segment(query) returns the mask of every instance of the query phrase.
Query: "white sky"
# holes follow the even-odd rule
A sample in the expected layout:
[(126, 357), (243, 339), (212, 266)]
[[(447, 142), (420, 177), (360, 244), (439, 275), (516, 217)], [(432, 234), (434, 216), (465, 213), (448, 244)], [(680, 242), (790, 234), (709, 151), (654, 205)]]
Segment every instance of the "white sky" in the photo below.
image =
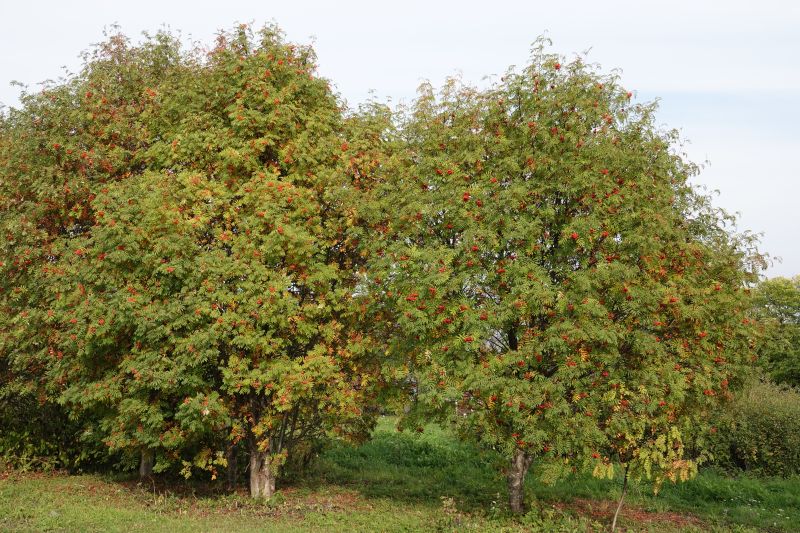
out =
[(447, 75), (461, 73), (467, 81), (479, 82), (484, 75), (501, 75), (510, 64), (524, 65), (532, 41), (544, 32), (554, 41), (553, 51), (568, 56), (591, 48), (589, 59), (600, 63), (605, 70), (621, 69), (624, 84), (641, 99), (661, 98), (660, 120), (667, 126), (679, 128), (690, 142), (686, 150), (694, 162), (711, 161), (696, 182), (721, 191), (716, 204), (741, 214), (740, 228), (764, 233), (761, 249), (784, 260), (767, 271), (768, 276), (800, 274), (800, 164), (800, 43), (800, 2), (788, 0), (556, 1), (409, 1), (405, 2), (264, 0), (130, 1), (38, 1), (0, 0), (0, 103), (16, 106), (18, 89), (9, 85), (13, 79), (28, 84), (32, 91), (38, 82), (80, 67), (79, 52), (102, 39), (103, 27), (117, 22), (125, 33), (133, 38), (166, 25), (195, 40), (210, 44), (216, 31), (239, 22), (277, 22), (292, 41), (315, 44), (322, 75), (331, 78), (351, 106), (367, 99), (372, 89), (378, 99), (409, 100), (422, 79), (439, 84)]

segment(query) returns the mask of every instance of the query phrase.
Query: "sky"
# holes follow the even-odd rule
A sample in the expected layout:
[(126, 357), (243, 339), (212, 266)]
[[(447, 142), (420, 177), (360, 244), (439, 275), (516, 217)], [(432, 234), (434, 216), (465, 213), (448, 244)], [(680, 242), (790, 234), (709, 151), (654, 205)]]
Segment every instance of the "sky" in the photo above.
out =
[(154, 1), (0, 1), (0, 104), (17, 106), (19, 89), (9, 83), (16, 79), (35, 91), (43, 81), (80, 68), (80, 52), (103, 38), (103, 29), (115, 23), (135, 41), (143, 31), (153, 32), (165, 26), (178, 31), (188, 40), (211, 44), (217, 31), (242, 23), (278, 23), (291, 41), (315, 45), (321, 74), (329, 78), (352, 107), (371, 98), (395, 103), (412, 100), (420, 83), (426, 79), (437, 85), (450, 75), (461, 75), (466, 81), (481, 84), (486, 76), (500, 76), (512, 65), (525, 65), (532, 41), (542, 34), (553, 40), (551, 51), (571, 58), (588, 50), (588, 59), (621, 74), (622, 83), (641, 101), (660, 100), (659, 123), (682, 131), (688, 158), (705, 166), (694, 182), (717, 193), (715, 204), (739, 215), (739, 229), (762, 233), (760, 249), (777, 259), (765, 274), (770, 277), (800, 275), (800, 65), (800, 2), (771, 0), (570, 1), (442, 0), (393, 2), (367, 1), (236, 0)]

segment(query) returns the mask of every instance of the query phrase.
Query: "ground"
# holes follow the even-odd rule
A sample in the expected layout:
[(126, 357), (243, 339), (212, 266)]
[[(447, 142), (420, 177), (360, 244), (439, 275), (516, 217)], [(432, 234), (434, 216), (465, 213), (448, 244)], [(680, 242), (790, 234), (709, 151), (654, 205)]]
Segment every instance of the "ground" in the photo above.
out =
[[(285, 484), (274, 499), (266, 503), (250, 501), (243, 490), (225, 494), (195, 481), (188, 483), (159, 481), (145, 485), (124, 477), (5, 471), (0, 474), (0, 531), (149, 531), (179, 532), (248, 531), (286, 532), (305, 531), (482, 531), (578, 532), (607, 530), (619, 493), (619, 481), (597, 480), (582, 475), (550, 486), (532, 477), (526, 487), (533, 511), (521, 519), (510, 518), (503, 503), (503, 482), (490, 464), (492, 458), (482, 455), (469, 445), (456, 442), (447, 432), (432, 426), (420, 434), (396, 433), (390, 419), (382, 420), (372, 441), (358, 447), (336, 446), (325, 453), (304, 480)], [(719, 472), (703, 471), (696, 479), (680, 485), (667, 486), (655, 497), (648, 483), (633, 483), (621, 520), (622, 530), (655, 532), (800, 531), (800, 479), (762, 479), (726, 476)]]

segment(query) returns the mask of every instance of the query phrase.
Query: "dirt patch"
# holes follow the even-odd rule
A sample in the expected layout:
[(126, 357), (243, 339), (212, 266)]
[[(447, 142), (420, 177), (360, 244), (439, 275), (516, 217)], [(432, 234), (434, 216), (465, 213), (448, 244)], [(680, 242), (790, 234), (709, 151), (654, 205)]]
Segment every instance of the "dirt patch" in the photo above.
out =
[[(664, 523), (680, 527), (698, 527), (704, 525), (703, 521), (694, 516), (672, 512), (663, 512), (649, 511), (636, 507), (624, 505), (619, 516), (624, 520), (639, 523)], [(553, 504), (553, 506), (563, 511), (569, 511), (602, 522), (610, 522), (616, 509), (618, 502), (609, 500), (594, 500), (578, 498), (570, 502), (564, 502)]]
[(33, 470), (29, 471), (21, 471), (8, 467), (4, 469), (0, 469), (0, 480), (9, 480), (13, 481), (18, 480), (36, 480), (58, 478), (65, 478), (69, 476), (69, 472), (58, 470), (46, 471), (37, 471)]

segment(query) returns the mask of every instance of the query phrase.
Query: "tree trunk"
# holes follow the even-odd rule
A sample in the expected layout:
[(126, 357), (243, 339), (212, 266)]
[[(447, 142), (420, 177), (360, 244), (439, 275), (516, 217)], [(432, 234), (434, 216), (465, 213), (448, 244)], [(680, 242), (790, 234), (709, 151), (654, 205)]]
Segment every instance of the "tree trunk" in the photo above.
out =
[(141, 451), (140, 465), (139, 468), (139, 477), (143, 480), (152, 477), (155, 457), (154, 450), (146, 448)]
[(628, 481), (629, 464), (626, 464), (625, 469), (622, 489), (621, 496), (619, 500), (618, 505), (614, 514), (611, 528), (611, 532), (614, 533), (616, 529), (617, 522), (623, 503), (627, 491)]
[(269, 499), (275, 492), (276, 471), (270, 463), (270, 459), (267, 453), (259, 450), (255, 447), (251, 449), (250, 462), (250, 494), (252, 498), (260, 498)]
[(228, 490), (234, 490), (236, 487), (238, 475), (238, 456), (235, 444), (230, 444), (226, 451), (226, 459), (227, 463), (226, 472)]
[(525, 478), (533, 458), (522, 450), (517, 448), (514, 452), (507, 478), (509, 494), (509, 505), (513, 514), (523, 514), (525, 510), (524, 499), (524, 484)]

